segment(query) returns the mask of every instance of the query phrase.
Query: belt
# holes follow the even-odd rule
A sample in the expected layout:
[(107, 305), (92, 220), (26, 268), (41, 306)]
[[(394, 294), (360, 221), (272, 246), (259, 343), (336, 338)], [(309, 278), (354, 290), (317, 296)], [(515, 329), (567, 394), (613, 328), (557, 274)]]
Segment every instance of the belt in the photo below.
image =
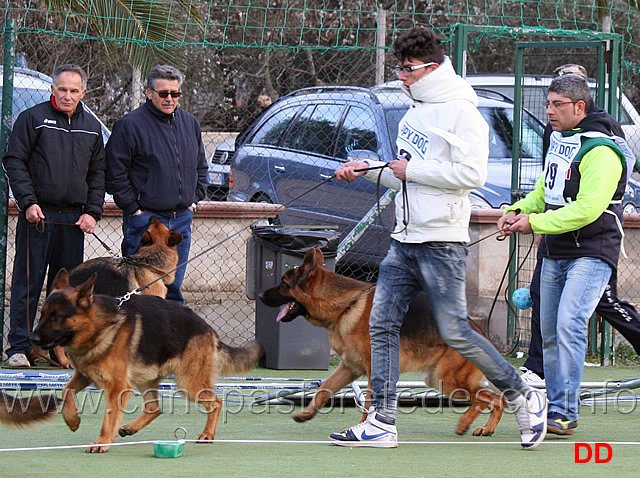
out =
[(187, 208), (185, 208), (187, 207), (169, 210), (157, 210), (142, 208), (144, 211), (149, 213), (163, 216), (168, 217), (175, 217), (180, 214), (184, 212)]

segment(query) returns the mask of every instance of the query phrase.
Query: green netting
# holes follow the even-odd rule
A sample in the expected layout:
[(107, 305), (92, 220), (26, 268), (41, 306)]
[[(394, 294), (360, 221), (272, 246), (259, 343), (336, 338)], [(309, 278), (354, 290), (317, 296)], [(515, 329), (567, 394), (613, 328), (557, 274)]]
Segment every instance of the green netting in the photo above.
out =
[[(11, 47), (17, 64), (49, 75), (57, 64), (74, 63), (84, 66), (90, 77), (85, 102), (110, 129), (114, 121), (138, 106), (144, 98), (144, 79), (151, 65), (168, 62), (182, 69), (185, 79), (180, 104), (201, 122), (208, 159), (227, 157), (228, 151), (216, 148), (245, 129), (267, 106), (296, 89), (312, 86), (339, 85), (368, 87), (394, 78), (391, 48), (397, 34), (416, 24), (437, 29), (449, 45), (449, 55), (455, 57), (456, 26), (463, 24), (485, 27), (470, 34), (466, 54), (467, 73), (514, 73), (515, 41), (603, 40), (603, 31), (621, 41), (620, 77), (625, 95), (640, 110), (640, 14), (637, 1), (609, 0), (437, 0), (433, 1), (315, 0), (225, 0), (221, 1), (117, 0), (4, 0), (0, 5), (0, 32), (5, 36), (9, 18), (15, 23), (15, 45)], [(595, 76), (595, 60), (568, 51), (536, 59), (532, 74), (549, 76), (560, 63), (581, 62)], [(635, 277), (640, 274), (635, 266), (621, 271), (621, 296), (640, 304)], [(222, 256), (216, 259), (210, 270), (210, 283), (235, 274)], [(189, 303), (220, 304), (220, 299), (209, 292), (190, 291)], [(194, 244), (209, 244), (218, 240), (208, 224), (194, 236)], [(633, 151), (640, 151), (640, 127), (627, 134)], [(330, 197), (348, 211), (352, 204), (340, 197)], [(229, 187), (226, 183), (213, 197), (224, 199)], [(251, 337), (251, 325), (237, 334), (243, 338)], [(244, 311), (231, 310), (229, 315), (239, 320)], [(234, 255), (244, 255), (244, 244), (238, 244)], [(357, 277), (372, 277), (368, 268)], [(316, 137), (317, 142), (329, 141), (327, 137)]]

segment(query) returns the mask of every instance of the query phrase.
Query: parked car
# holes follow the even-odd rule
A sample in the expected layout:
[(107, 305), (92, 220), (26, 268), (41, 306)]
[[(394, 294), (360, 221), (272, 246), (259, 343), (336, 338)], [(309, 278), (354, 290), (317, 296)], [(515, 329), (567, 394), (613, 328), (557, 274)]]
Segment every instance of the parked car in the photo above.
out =
[[(234, 201), (279, 203), (288, 206), (276, 219), (282, 225), (336, 226), (344, 237), (375, 204), (378, 197), (385, 192), (385, 188), (363, 178), (350, 183), (331, 179), (335, 170), (351, 156), (367, 156), (389, 161), (395, 157), (395, 141), (399, 122), (410, 105), (410, 100), (400, 89), (397, 80), (370, 89), (354, 87), (316, 87), (303, 89), (281, 98), (262, 114), (235, 142), (236, 150), (231, 164), (232, 186), (227, 199)], [(507, 96), (478, 88), (480, 112), (490, 126), (490, 153), (487, 182), (482, 188), (472, 191), (470, 197), (473, 207), (498, 208), (512, 203), (511, 180), (513, 121), (513, 103)], [(525, 110), (522, 133), (521, 187), (524, 192), (532, 189), (541, 173), (543, 122)], [(377, 265), (386, 252), (389, 242), (389, 230), (394, 225), (392, 207), (383, 214), (381, 224), (374, 224), (346, 256), (343, 261), (368, 267)]]
[(229, 188), (229, 182), (230, 164), (235, 152), (235, 138), (231, 138), (224, 141), (217, 146), (208, 161), (208, 180), (209, 184), (207, 190), (207, 198), (213, 200), (222, 201), (226, 200)]
[[(546, 124), (547, 118), (543, 102), (546, 101), (547, 90), (553, 76), (528, 76), (523, 79), (523, 105), (533, 114)], [(620, 98), (620, 122), (628, 143), (636, 155), (640, 158), (640, 115), (626, 95), (622, 94)], [(467, 75), (466, 80), (475, 88), (489, 89), (503, 94), (510, 98), (514, 97), (514, 85), (515, 79), (514, 75), (488, 74)], [(590, 85), (595, 95), (597, 85), (595, 80), (590, 80)]]

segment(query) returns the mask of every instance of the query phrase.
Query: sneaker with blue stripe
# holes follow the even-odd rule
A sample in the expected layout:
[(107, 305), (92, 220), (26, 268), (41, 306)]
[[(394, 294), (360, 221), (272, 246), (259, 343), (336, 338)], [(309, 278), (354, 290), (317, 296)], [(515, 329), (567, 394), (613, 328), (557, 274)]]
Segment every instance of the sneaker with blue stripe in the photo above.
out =
[(536, 449), (544, 439), (547, 432), (547, 409), (548, 403), (545, 394), (537, 390), (530, 389), (512, 400), (507, 400), (507, 404), (513, 412), (521, 432), (521, 445), (523, 449), (530, 450)]
[(393, 448), (397, 447), (397, 430), (394, 421), (378, 413), (372, 407), (367, 411), (368, 415), (366, 420), (342, 432), (336, 433), (332, 433), (329, 437), (332, 443), (339, 446), (359, 447)]

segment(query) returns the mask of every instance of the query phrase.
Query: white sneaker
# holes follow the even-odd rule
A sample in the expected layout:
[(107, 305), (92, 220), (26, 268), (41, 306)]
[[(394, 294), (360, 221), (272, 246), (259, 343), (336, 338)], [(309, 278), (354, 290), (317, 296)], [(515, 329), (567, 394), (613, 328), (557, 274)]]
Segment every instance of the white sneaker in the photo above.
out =
[(372, 406), (368, 411), (368, 415), (366, 420), (340, 433), (334, 433), (330, 435), (332, 443), (339, 446), (360, 447), (393, 448), (397, 447), (397, 430), (395, 424), (391, 423), (391, 420), (377, 413)]
[(534, 371), (530, 370), (525, 367), (520, 367), (520, 369), (523, 373), (520, 377), (528, 384), (541, 384), (539, 383), (545, 384), (545, 380), (536, 373)]
[(8, 358), (7, 366), (13, 368), (30, 368), (30, 363), (26, 355), (22, 353), (17, 353)]
[(521, 432), (521, 444), (524, 450), (532, 450), (539, 446), (546, 436), (547, 430), (547, 400), (545, 394), (537, 390), (530, 389), (525, 395), (520, 395), (513, 400), (507, 400), (507, 404), (513, 412)]

